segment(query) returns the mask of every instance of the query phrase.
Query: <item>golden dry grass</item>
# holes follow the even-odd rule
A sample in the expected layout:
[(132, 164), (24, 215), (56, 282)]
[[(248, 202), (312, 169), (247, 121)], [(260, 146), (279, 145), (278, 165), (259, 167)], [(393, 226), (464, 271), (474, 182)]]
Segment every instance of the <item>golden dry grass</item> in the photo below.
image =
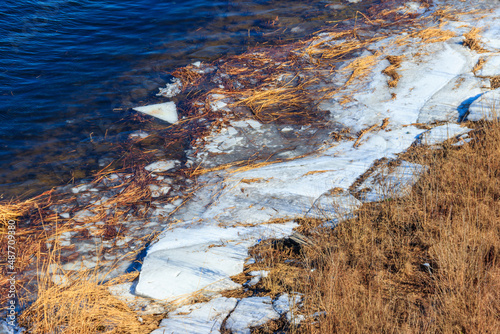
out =
[(263, 280), (261, 287), (273, 295), (280, 291), (297, 291), (304, 294), (304, 307), (301, 312), (310, 315), (320, 311), (319, 316), (304, 322), (295, 332), (305, 333), (500, 333), (500, 123), (482, 125), (475, 131), (472, 142), (460, 148), (446, 147), (438, 151), (419, 151), (412, 160), (430, 165), (430, 169), (416, 184), (409, 197), (364, 205), (355, 218), (344, 222), (333, 230), (324, 229), (319, 233), (309, 232), (318, 225), (302, 219), (301, 224), (308, 225), (301, 230), (315, 245), (291, 246), (261, 245), (253, 250), (253, 255), (262, 262), (260, 269), (271, 269), (270, 275)]
[(493, 76), (495, 77), (490, 77), (490, 84), (492, 89), (495, 89), (500, 88), (500, 76)]
[(305, 50), (305, 54), (314, 59), (320, 58), (324, 60), (339, 61), (344, 59), (348, 56), (355, 52), (363, 49), (367, 46), (376, 41), (382, 38), (371, 38), (362, 40), (357, 37), (355, 28), (347, 31), (328, 33), (328, 39), (324, 36), (315, 37), (310, 44)]
[(404, 55), (398, 56), (396, 56), (390, 55), (385, 57), (389, 61), (390, 65), (383, 70), (382, 73), (386, 75), (391, 79), (389, 80), (388, 81), (388, 86), (392, 88), (397, 87), (399, 80), (401, 76), (397, 71), (397, 70), (401, 65), (402, 62), (405, 57)]
[(486, 63), (486, 59), (484, 58), (480, 58), (474, 67), (473, 67), (472, 71), (475, 75), (475, 73), (483, 68), (485, 63)]
[[(16, 256), (15, 263), (17, 296), (21, 307), (29, 306), (18, 319), (34, 333), (148, 333), (154, 326), (148, 320), (143, 323), (137, 320), (137, 315), (122, 302), (113, 297), (107, 290), (107, 286), (118, 281), (100, 285), (102, 273), (95, 271), (77, 273), (63, 272), (63, 280), (70, 282), (66, 285), (57, 285), (52, 282), (53, 275), (48, 269), (51, 265), (58, 266), (69, 259), (53, 255), (61, 252), (58, 242), (53, 242), (60, 234), (69, 231), (80, 233), (86, 232), (80, 224), (72, 220), (61, 220), (59, 216), (48, 209), (52, 205), (65, 203), (69, 198), (58, 198), (50, 191), (35, 198), (20, 202), (13, 201), (0, 204), (2, 226), (1, 231), (1, 251), (7, 255), (7, 228), (8, 220), (16, 220)], [(136, 204), (149, 199), (150, 191), (147, 185), (150, 181), (150, 175), (143, 173), (136, 173), (135, 177), (126, 178), (122, 185), (123, 190), (103, 204), (87, 207), (97, 214), (88, 221), (102, 220), (106, 223), (94, 234), (106, 240), (117, 238), (120, 233), (120, 223)], [(10, 276), (3, 270), (0, 274), (0, 288), (5, 292), (9, 284), (7, 280)], [(7, 306), (6, 299), (7, 293), (3, 293), (0, 298), (3, 307)], [(133, 258), (139, 250), (125, 254), (122, 258), (128, 257)], [(111, 207), (116, 208), (109, 215), (105, 212)], [(40, 268), (35, 267), (34, 258), (40, 263)], [(144, 236), (144, 245), (146, 243), (150, 236)], [(54, 246), (48, 250), (47, 242)], [(33, 276), (33, 272), (38, 273), (38, 278)], [(1, 264), (6, 265), (5, 257)]]
[(444, 30), (440, 27), (434, 28), (433, 26), (429, 28), (423, 29), (412, 34), (412, 37), (419, 38), (421, 42), (426, 44), (431, 43), (443, 42), (447, 40), (456, 36), (454, 32), (448, 30)]
[(361, 80), (367, 77), (371, 72), (374, 66), (379, 62), (379, 58), (380, 54), (376, 53), (365, 56), (357, 58), (344, 68), (346, 70), (352, 70), (352, 73), (349, 78), (345, 84), (345, 86), (349, 86), (353, 81), (357, 80)]
[(294, 79), (276, 87), (263, 87), (257, 90), (252, 89), (244, 91), (241, 94), (245, 97), (233, 105), (244, 105), (250, 109), (256, 118), (264, 122), (275, 121), (292, 116), (297, 118), (301, 115), (307, 118), (312, 104), (311, 97), (307, 94), (306, 87), (315, 81), (311, 80), (295, 85), (290, 82)]
[(55, 270), (59, 262), (53, 251), (50, 257), (43, 264), (39, 271), (37, 286), (37, 298), (28, 308), (23, 311), (19, 318), (20, 325), (29, 328), (31, 334), (62, 333), (88, 334), (99, 333), (128, 333), (133, 334), (148, 333), (156, 328), (159, 321), (158, 317), (150, 316), (139, 317), (126, 303), (112, 295), (108, 288), (119, 283), (130, 281), (137, 277), (137, 273), (129, 274), (114, 280), (103, 283), (102, 279), (97, 271), (65, 272), (61, 269)]

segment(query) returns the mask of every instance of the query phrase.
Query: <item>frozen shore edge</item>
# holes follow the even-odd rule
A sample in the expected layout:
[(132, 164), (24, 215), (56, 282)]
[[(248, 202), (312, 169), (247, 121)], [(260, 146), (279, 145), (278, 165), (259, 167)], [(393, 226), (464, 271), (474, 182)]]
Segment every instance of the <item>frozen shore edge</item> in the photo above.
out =
[[(351, 88), (352, 102), (342, 106), (335, 98), (322, 104), (322, 108), (329, 111), (333, 120), (351, 128), (360, 130), (389, 119), (389, 127), (376, 129), (364, 136), (361, 145), (355, 147), (352, 141), (329, 142), (320, 152), (305, 157), (237, 172), (227, 171), (211, 172), (200, 178), (199, 182), (204, 184), (185, 207), (170, 218), (177, 222), (166, 229), (148, 250), (135, 291), (137, 295), (182, 305), (191, 296), (199, 293), (214, 299), (210, 302), (181, 309), (163, 321), (160, 328), (152, 333), (170, 332), (199, 333), (203, 327), (206, 333), (216, 333), (218, 321), (235, 312), (244, 302), (217, 296), (220, 291), (242, 287), (229, 278), (241, 272), (248, 256), (248, 248), (266, 238), (282, 238), (293, 234), (294, 218), (306, 216), (324, 218), (334, 221), (343, 216), (347, 216), (364, 202), (384, 199), (386, 187), (393, 187), (400, 194), (415, 181), (423, 167), (405, 162), (390, 175), (386, 184), (379, 184), (368, 178), (363, 187), (372, 189), (360, 201), (349, 192), (355, 181), (381, 159), (394, 160), (414, 144), (437, 145), (449, 139), (466, 140), (468, 129), (457, 122), (468, 119), (473, 121), (496, 118), (491, 105), (500, 99), (499, 90), (490, 90), (489, 78), (500, 75), (500, 67), (487, 67), (488, 75), (475, 75), (472, 70), (481, 58), (492, 64), (500, 62), (500, 29), (494, 25), (495, 19), (500, 19), (500, 8), (471, 24), (467, 15), (457, 22), (450, 22), (441, 28), (455, 32), (457, 36), (446, 41), (423, 45), (394, 45), (392, 36), (376, 43), (369, 49), (395, 55), (406, 55), (400, 70), (402, 76), (396, 88), (386, 86), (386, 78), (382, 71), (389, 63), (380, 62), (367, 79)], [(243, 139), (237, 136), (243, 131), (247, 134), (262, 132), (261, 125), (252, 120), (231, 123), (223, 130), (208, 138), (208, 146), (220, 154), (233, 154)], [(462, 36), (473, 27), (482, 27), (482, 41), (487, 52), (479, 54), (464, 47)], [(255, 311), (255, 318), (270, 319), (278, 313), (271, 306), (266, 314), (256, 314), (273, 302), (259, 300), (253, 309), (246, 309), (245, 317)], [(248, 327), (264, 323), (248, 319), (245, 326), (240, 324), (233, 329), (238, 333), (248, 332)], [(411, 124), (417, 123), (440, 124), (427, 131)], [(346, 80), (339, 73), (332, 81)], [(285, 223), (267, 224), (278, 219), (284, 219)], [(332, 194), (332, 189), (343, 189), (340, 193)]]

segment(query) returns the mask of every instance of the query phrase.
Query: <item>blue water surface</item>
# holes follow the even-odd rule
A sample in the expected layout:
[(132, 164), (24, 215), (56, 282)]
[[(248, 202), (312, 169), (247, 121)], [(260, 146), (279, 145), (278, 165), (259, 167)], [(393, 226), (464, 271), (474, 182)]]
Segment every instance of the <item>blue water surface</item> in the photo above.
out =
[[(209, 61), (226, 54), (238, 53), (255, 44), (304, 37), (329, 20), (353, 14), (346, 9), (345, 13), (332, 9), (331, 4), (341, 4), (340, 0), (325, 1), (311, 0), (255, 0), (251, 1), (183, 0), (176, 1), (146, 0), (4, 0), (0, 12), (0, 195), (9, 196), (35, 193), (78, 177), (89, 176), (99, 168), (98, 161), (107, 149), (97, 149), (92, 138), (101, 137), (111, 142), (122, 140), (139, 126), (131, 121), (123, 110), (153, 96), (169, 79), (169, 71), (197, 60)], [(283, 29), (276, 33), (277, 26), (269, 23), (277, 17)]]

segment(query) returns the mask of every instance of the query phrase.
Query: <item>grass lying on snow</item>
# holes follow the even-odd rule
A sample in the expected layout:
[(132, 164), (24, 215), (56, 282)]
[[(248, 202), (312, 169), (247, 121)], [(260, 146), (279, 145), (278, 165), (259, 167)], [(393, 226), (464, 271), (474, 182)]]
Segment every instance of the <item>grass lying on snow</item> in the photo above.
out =
[(486, 124), (474, 133), (474, 141), (459, 148), (449, 147), (421, 152), (413, 159), (430, 165), (430, 170), (418, 181), (409, 197), (364, 205), (355, 218), (344, 222), (333, 230), (325, 229), (319, 233), (310, 233), (312, 221), (303, 221), (303, 233), (314, 243), (297, 250), (275, 241), (272, 247), (258, 246), (253, 250), (254, 256), (272, 272), (262, 282), (260, 287), (272, 294), (281, 291), (297, 291), (304, 294), (304, 304), (301, 314), (320, 314), (307, 320), (295, 331), (302, 333), (402, 333), (499, 333), (500, 327), (500, 124)]

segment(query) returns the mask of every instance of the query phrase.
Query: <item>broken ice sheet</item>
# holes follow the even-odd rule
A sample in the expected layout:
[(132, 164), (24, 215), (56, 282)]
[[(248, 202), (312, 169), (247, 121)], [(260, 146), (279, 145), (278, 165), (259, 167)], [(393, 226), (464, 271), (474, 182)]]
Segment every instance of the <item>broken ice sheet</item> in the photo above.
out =
[(238, 299), (221, 297), (212, 300), (206, 303), (201, 303), (185, 306), (178, 309), (173, 312), (169, 313), (168, 318), (161, 321), (159, 328), (150, 334), (162, 334), (166, 333), (171, 334), (213, 334), (220, 333), (220, 329), (224, 320), (227, 316), (235, 307)]
[(157, 118), (172, 124), (176, 123), (178, 120), (177, 108), (174, 102), (168, 102), (164, 103), (156, 104), (146, 106), (136, 107), (132, 109), (143, 113)]
[(386, 165), (379, 167), (366, 179), (357, 187), (360, 194), (361, 201), (366, 202), (373, 202), (385, 200), (391, 198), (398, 198), (406, 195), (417, 180), (419, 175), (427, 169), (427, 167), (417, 164), (411, 163), (403, 160), (399, 166), (393, 167)]
[(174, 78), (174, 79), (171, 83), (167, 84), (165, 88), (159, 88), (159, 93), (155, 95), (157, 96), (161, 96), (169, 98), (173, 97), (177, 95), (181, 92), (182, 87), (182, 83), (180, 79), (176, 78)]

